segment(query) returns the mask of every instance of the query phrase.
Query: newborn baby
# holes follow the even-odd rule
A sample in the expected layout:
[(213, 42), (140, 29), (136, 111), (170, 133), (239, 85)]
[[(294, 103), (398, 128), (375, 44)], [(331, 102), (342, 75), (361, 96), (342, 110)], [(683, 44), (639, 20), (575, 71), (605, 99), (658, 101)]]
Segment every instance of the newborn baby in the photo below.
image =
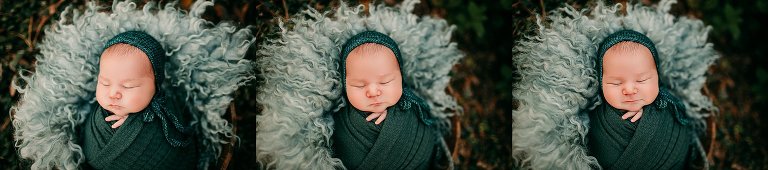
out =
[[(600, 94), (606, 102), (598, 106), (590, 116), (589, 139), (588, 143), (590, 154), (596, 158), (601, 166), (606, 169), (683, 169), (689, 160), (695, 139), (692, 131), (684, 118), (685, 108), (681, 101), (664, 88), (660, 88), (658, 56), (653, 42), (643, 34), (629, 30), (624, 30), (612, 34), (601, 43), (598, 53), (597, 68), (600, 85)], [(624, 120), (632, 116), (632, 120)]]
[(99, 65), (98, 84), (96, 90), (96, 97), (97, 101), (101, 107), (108, 111), (111, 115), (105, 118), (105, 121), (118, 121), (110, 126), (116, 128), (123, 124), (129, 114), (136, 113), (145, 109), (149, 104), (152, 98), (155, 94), (155, 85), (154, 72), (151, 64), (146, 54), (136, 47), (126, 44), (114, 44), (105, 50), (101, 57)]
[(163, 79), (163, 65), (165, 61), (165, 54), (160, 43), (151, 36), (143, 32), (129, 31), (117, 35), (108, 41), (99, 61), (99, 70), (96, 91), (96, 99), (98, 103), (94, 113), (87, 116), (85, 124), (82, 128), (82, 145), (86, 162), (85, 167), (96, 169), (193, 169), (198, 159), (198, 153), (196, 141), (187, 124), (182, 118), (181, 112), (176, 112), (159, 89)]
[(345, 88), (350, 104), (361, 111), (372, 113), (365, 119), (368, 121), (378, 117), (374, 124), (380, 124), (386, 117), (387, 113), (386, 109), (396, 104), (401, 97), (403, 88), (402, 83), (402, 75), (397, 61), (393, 52), (383, 45), (372, 43), (367, 43), (359, 46), (350, 52), (346, 62), (346, 81), (347, 86)]
[(635, 123), (642, 115), (642, 107), (651, 104), (656, 98), (659, 92), (659, 81), (658, 72), (654, 63), (653, 57), (650, 51), (642, 45), (629, 41), (623, 41), (608, 49), (605, 53), (603, 61), (603, 74), (602, 93), (606, 102), (615, 108), (626, 112), (622, 117), (622, 119), (633, 117), (630, 121)]
[[(340, 69), (345, 98), (351, 105), (347, 105), (338, 112), (333, 114), (334, 121), (333, 146), (335, 157), (340, 159), (346, 168), (351, 169), (423, 169), (432, 168), (439, 151), (439, 135), (429, 119), (429, 106), (409, 88), (408, 84), (404, 82), (402, 74), (402, 57), (396, 43), (388, 36), (378, 32), (367, 31), (351, 37), (344, 45), (341, 54)], [(376, 119), (375, 123), (370, 121)]]

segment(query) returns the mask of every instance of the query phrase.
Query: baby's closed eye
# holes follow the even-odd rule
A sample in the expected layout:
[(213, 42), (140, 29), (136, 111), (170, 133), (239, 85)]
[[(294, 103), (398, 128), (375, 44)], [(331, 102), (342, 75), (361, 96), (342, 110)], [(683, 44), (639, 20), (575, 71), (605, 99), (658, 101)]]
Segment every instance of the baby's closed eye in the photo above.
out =
[(111, 85), (107, 82), (102, 80), (99, 80), (98, 83), (103, 86), (109, 86)]
[(637, 81), (638, 83), (642, 83), (647, 81), (648, 80), (652, 78), (650, 77), (646, 77), (648, 78), (642, 78), (642, 79)]
[(129, 89), (135, 88), (140, 86), (139, 85), (139, 84), (123, 84), (123, 87)]
[(395, 80), (393, 79), (386, 81), (379, 84), (385, 85), (383, 84), (387, 84)]

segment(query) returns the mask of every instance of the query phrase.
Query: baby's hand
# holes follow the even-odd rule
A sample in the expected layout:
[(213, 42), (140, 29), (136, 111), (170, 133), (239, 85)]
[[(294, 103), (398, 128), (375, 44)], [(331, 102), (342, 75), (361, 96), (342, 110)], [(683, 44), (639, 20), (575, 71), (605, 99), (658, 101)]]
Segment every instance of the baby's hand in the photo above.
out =
[(108, 121), (106, 122), (117, 120), (117, 122), (110, 126), (114, 129), (122, 125), (126, 119), (127, 119), (128, 115), (122, 115), (124, 116), (116, 115), (111, 115), (107, 117), (106, 116), (105, 121)]
[(378, 119), (376, 119), (375, 124), (379, 124), (386, 118), (387, 112), (386, 110), (382, 111), (384, 112), (372, 113), (366, 118), (366, 121), (370, 121), (378, 117)]
[(629, 111), (622, 115), (622, 119), (625, 120), (630, 117), (632, 117), (631, 122), (635, 122), (640, 119), (640, 118), (642, 115), (642, 109), (638, 110), (640, 111), (635, 112)]

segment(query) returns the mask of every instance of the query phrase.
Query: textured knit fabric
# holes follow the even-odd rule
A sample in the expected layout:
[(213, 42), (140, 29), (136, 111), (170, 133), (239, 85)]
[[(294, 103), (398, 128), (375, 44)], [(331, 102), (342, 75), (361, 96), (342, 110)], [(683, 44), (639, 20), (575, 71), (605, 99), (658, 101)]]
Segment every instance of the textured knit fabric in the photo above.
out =
[(623, 112), (607, 104), (600, 105), (590, 116), (590, 131), (588, 135), (589, 141), (588, 143), (590, 154), (595, 157), (602, 168), (607, 169), (682, 169), (686, 167), (695, 146), (691, 128), (676, 121), (675, 115), (685, 111), (669, 101), (675, 100), (667, 90), (662, 88), (658, 98), (651, 104), (643, 107), (643, 117), (636, 122), (621, 119)]
[[(119, 170), (124, 169), (195, 169), (198, 159), (198, 155), (195, 142), (184, 146), (173, 146), (166, 139), (161, 121), (144, 122), (142, 116), (128, 116), (123, 125), (118, 128), (114, 129), (110, 127), (112, 123), (103, 120), (110, 114), (100, 106), (95, 112), (87, 117), (84, 126), (82, 127), (84, 140), (82, 144), (88, 167), (99, 169)], [(141, 112), (153, 112), (150, 108)]]
[(387, 109), (388, 115), (385, 121), (378, 125), (365, 120), (369, 113), (362, 112), (353, 107), (346, 107), (333, 115), (335, 123), (334, 127), (333, 144), (335, 157), (340, 158), (347, 169), (426, 169), (430, 167), (433, 159), (439, 150), (439, 138), (433, 127), (421, 123), (417, 116), (418, 110), (401, 105), (397, 105)]
[[(340, 70), (340, 54), (345, 43), (353, 36), (366, 31), (376, 31), (391, 37), (398, 45), (403, 60), (401, 69), (404, 82), (410, 85), (413, 95), (423, 99), (428, 107), (432, 125), (442, 135), (449, 133), (451, 124), (449, 117), (462, 113), (462, 109), (451, 95), (446, 91), (450, 78), (449, 74), (456, 63), (464, 56), (451, 39), (454, 28), (443, 19), (417, 15), (413, 13), (417, 0), (404, 0), (398, 5), (375, 4), (350, 6), (342, 0), (338, 6), (328, 11), (320, 11), (310, 8), (300, 12), (286, 21), (278, 24), (277, 38), (267, 40), (258, 47), (256, 62), (260, 80), (256, 94), (256, 100), (261, 104), (262, 112), (256, 119), (256, 159), (268, 169), (345, 169), (344, 164), (339, 158), (335, 158), (332, 137), (335, 133), (336, 124), (332, 116), (349, 104), (343, 96), (342, 79), (344, 74)], [(446, 162), (445, 168), (452, 166), (448, 148), (443, 140), (440, 140), (442, 153), (441, 158), (447, 158), (435, 163)], [(423, 120), (414, 122), (424, 124)]]
[[(161, 111), (148, 113), (146, 118), (141, 113), (128, 116), (136, 121), (154, 125), (163, 134), (156, 139), (167, 142), (177, 139), (181, 145), (185, 141), (182, 135), (188, 126), (193, 138), (187, 146), (197, 145), (198, 160), (192, 163), (198, 169), (207, 169), (218, 157), (224, 145), (231, 144), (235, 137), (231, 125), (224, 116), (233, 98), (232, 94), (241, 86), (253, 79), (253, 63), (243, 57), (254, 40), (249, 29), (239, 29), (229, 21), (213, 23), (202, 18), (203, 13), (213, 5), (212, 1), (198, 0), (185, 11), (175, 3), (160, 4), (156, 2), (138, 3), (131, 1), (114, 1), (110, 7), (92, 0), (83, 8), (68, 7), (59, 14), (51, 24), (45, 27), (45, 35), (37, 46), (40, 52), (36, 59), (35, 71), (21, 71), (20, 78), (14, 85), (21, 95), (18, 104), (12, 108), (13, 115), (14, 137), (20, 157), (31, 163), (31, 169), (53, 169), (74, 170), (87, 166), (84, 151), (82, 130), (86, 119), (95, 113), (96, 105), (95, 94), (100, 57), (109, 41), (118, 34), (135, 31), (139, 31), (151, 36), (162, 46), (162, 50), (142, 50), (150, 56), (154, 53), (167, 56), (165, 64), (152, 64), (155, 71), (158, 92), (163, 92), (166, 102), (179, 103), (174, 112), (168, 107), (159, 107), (163, 102), (156, 96), (149, 109)], [(172, 113), (182, 113), (187, 126), (176, 126)]]

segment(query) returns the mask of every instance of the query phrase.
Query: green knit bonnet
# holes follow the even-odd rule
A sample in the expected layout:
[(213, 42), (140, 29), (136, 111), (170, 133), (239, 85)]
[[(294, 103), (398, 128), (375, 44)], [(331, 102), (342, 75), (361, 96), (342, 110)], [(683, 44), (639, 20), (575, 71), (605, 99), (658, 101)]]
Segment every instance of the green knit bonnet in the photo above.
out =
[(156, 88), (158, 90), (164, 79), (164, 74), (161, 73), (164, 69), (164, 64), (166, 60), (165, 54), (161, 44), (155, 39), (150, 35), (143, 32), (137, 31), (128, 31), (117, 35), (111, 39), (107, 42), (104, 48), (105, 50), (113, 45), (122, 43), (133, 46), (139, 49), (147, 55), (152, 66), (153, 71), (155, 79)]
[(675, 110), (674, 113), (676, 118), (681, 124), (686, 125), (688, 121), (684, 118), (685, 110), (685, 106), (678, 98), (672, 95), (668, 89), (662, 86), (663, 84), (661, 80), (661, 71), (658, 70), (660, 68), (659, 63), (659, 58), (657, 50), (652, 40), (643, 34), (633, 30), (621, 30), (610, 35), (601, 42), (597, 52), (596, 68), (598, 80), (598, 84), (599, 98), (603, 98), (602, 90), (603, 70), (603, 59), (606, 51), (615, 45), (621, 42), (634, 42), (642, 45), (649, 49), (652, 55), (657, 71), (657, 74), (659, 78), (659, 92), (656, 99), (648, 106), (654, 106), (658, 108), (666, 108), (670, 106)]
[[(654, 44), (648, 37), (643, 34), (633, 30), (621, 30), (610, 35), (602, 41), (599, 47), (597, 55), (597, 62), (596, 60), (598, 75), (598, 86), (601, 90), (603, 76), (602, 78), (603, 68), (602, 70), (603, 62), (603, 58), (606, 51), (615, 45), (619, 43), (628, 41), (637, 43), (642, 45), (649, 49), (652, 55), (655, 64), (659, 75), (662, 72), (658, 71), (659, 65), (659, 60), (657, 51)], [(661, 85), (661, 81), (659, 81), (659, 85)]]
[(346, 41), (346, 42), (342, 47), (339, 57), (340, 57), (339, 63), (340, 67), (342, 96), (348, 101), (346, 94), (346, 60), (350, 52), (359, 46), (368, 43), (374, 43), (382, 45), (390, 49), (394, 54), (398, 63), (403, 79), (402, 83), (403, 93), (396, 105), (403, 109), (409, 109), (414, 106), (416, 106), (418, 110), (420, 119), (427, 125), (431, 125), (432, 123), (430, 113), (430, 109), (426, 102), (421, 98), (415, 95), (409, 83), (406, 82), (404, 76), (402, 55), (398, 47), (398, 44), (390, 37), (382, 33), (374, 31), (365, 31), (355, 35)]
[(174, 108), (169, 106), (165, 99), (165, 96), (161, 89), (162, 82), (165, 78), (164, 73), (164, 66), (167, 59), (165, 52), (160, 42), (147, 33), (139, 31), (126, 31), (115, 36), (106, 43), (104, 50), (116, 44), (125, 44), (130, 45), (139, 49), (147, 55), (152, 66), (155, 80), (155, 94), (151, 100), (149, 106), (136, 114), (143, 116), (143, 122), (149, 122), (153, 121), (155, 117), (158, 117), (162, 123), (163, 131), (168, 142), (175, 147), (182, 147), (190, 144), (190, 136), (192, 132), (182, 124), (179, 113), (174, 110)]

